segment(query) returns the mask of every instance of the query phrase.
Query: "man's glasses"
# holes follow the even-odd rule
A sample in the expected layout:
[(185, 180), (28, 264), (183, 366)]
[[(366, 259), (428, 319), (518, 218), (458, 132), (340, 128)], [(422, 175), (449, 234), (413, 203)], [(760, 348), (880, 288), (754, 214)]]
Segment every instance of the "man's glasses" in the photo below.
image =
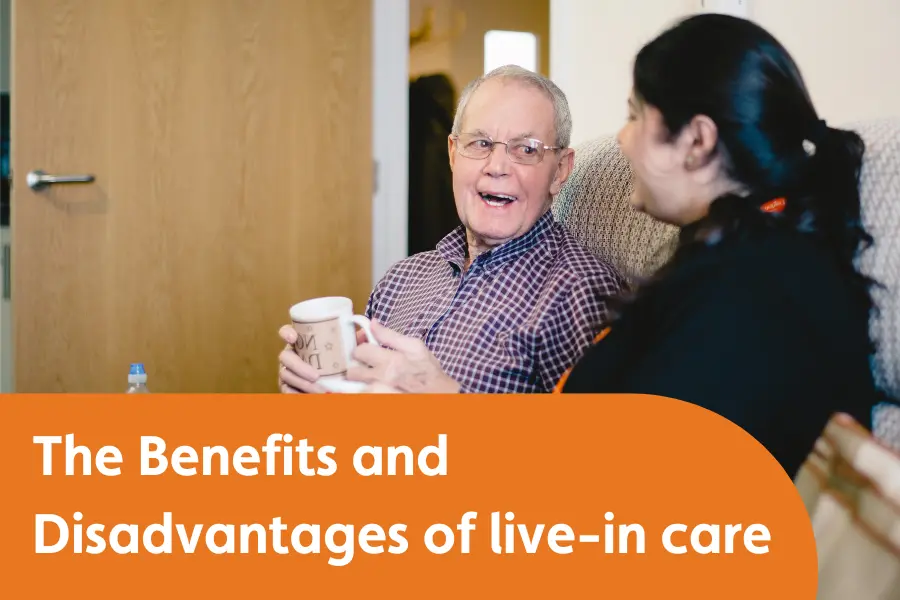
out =
[(528, 138), (514, 138), (505, 142), (493, 141), (490, 137), (480, 134), (471, 134), (463, 133), (453, 137), (457, 141), (459, 154), (465, 157), (473, 159), (484, 159), (491, 155), (496, 144), (505, 144), (507, 154), (512, 161), (521, 164), (532, 165), (540, 163), (543, 159), (546, 150), (560, 150), (560, 147), (547, 146), (540, 140)]

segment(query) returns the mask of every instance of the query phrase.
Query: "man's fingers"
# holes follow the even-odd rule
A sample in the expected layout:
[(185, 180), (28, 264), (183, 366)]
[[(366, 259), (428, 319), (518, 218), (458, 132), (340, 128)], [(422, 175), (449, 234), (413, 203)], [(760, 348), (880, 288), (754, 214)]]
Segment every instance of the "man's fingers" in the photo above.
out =
[(280, 353), (279, 358), (280, 363), (289, 371), (311, 382), (315, 382), (318, 378), (317, 370), (301, 359), (296, 353), (289, 349), (285, 349)]
[(286, 348), (279, 356), (281, 367), (279, 373), (280, 380), (303, 393), (323, 393), (327, 390), (315, 383), (318, 379), (318, 374), (314, 368), (302, 360), (296, 353), (291, 350)]
[(285, 383), (279, 378), (279, 388), (281, 393), (286, 394), (299, 394), (303, 392)]
[(371, 344), (363, 344), (354, 349), (352, 356), (354, 359), (370, 367), (379, 367), (385, 364), (395, 356), (394, 351)]
[(388, 328), (376, 321), (372, 321), (371, 326), (373, 335), (380, 344), (387, 346), (403, 353), (416, 353), (420, 351), (423, 346), (421, 340), (403, 335)]
[(296, 343), (298, 335), (296, 331), (292, 325), (283, 325), (279, 330), (279, 335), (287, 344), (292, 345)]
[(288, 393), (302, 393), (313, 394), (324, 393), (327, 391), (319, 385), (302, 378), (286, 369), (281, 369), (279, 376), (282, 386), (287, 386), (297, 391)]
[(352, 366), (347, 369), (346, 378), (351, 381), (356, 381), (366, 383), (372, 383), (378, 381), (378, 370), (362, 366)]

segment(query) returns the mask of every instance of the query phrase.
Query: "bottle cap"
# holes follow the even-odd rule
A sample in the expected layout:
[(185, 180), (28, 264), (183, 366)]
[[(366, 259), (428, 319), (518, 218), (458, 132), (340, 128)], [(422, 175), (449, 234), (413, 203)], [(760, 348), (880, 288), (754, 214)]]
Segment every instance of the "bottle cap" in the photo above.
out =
[(146, 383), (147, 377), (144, 367), (142, 363), (132, 363), (130, 367), (128, 379), (129, 383)]

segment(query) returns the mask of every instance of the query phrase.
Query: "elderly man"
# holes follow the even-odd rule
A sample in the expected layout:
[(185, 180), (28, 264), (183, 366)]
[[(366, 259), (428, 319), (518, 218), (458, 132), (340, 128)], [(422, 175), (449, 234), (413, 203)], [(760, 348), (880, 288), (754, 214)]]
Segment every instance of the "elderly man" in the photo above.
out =
[[(625, 283), (613, 268), (583, 249), (553, 217), (550, 205), (573, 169), (574, 152), (569, 146), (572, 123), (567, 101), (561, 90), (545, 77), (518, 67), (502, 67), (470, 83), (461, 95), (448, 144), (456, 206), (462, 225), (439, 242), (435, 250), (411, 256), (394, 265), (377, 284), (369, 299), (366, 315), (373, 320), (373, 332), (379, 344), (360, 344), (353, 355), (363, 366), (350, 369), (347, 378), (402, 392), (492, 393), (515, 392), (549, 392), (606, 324), (609, 297), (618, 293)], [(280, 387), (283, 392), (321, 392), (315, 370), (290, 349), (297, 336), (289, 324), (279, 332), (288, 345), (281, 354)]]

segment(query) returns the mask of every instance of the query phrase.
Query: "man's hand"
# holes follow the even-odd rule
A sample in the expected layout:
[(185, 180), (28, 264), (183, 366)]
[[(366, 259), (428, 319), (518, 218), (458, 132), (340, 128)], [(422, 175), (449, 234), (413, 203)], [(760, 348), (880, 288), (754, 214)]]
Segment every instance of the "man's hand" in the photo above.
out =
[(395, 390), (406, 393), (458, 393), (461, 386), (443, 371), (438, 361), (421, 340), (415, 338), (404, 336), (385, 327), (373, 320), (371, 326), (373, 335), (381, 346), (368, 343), (357, 346), (352, 357), (359, 362), (360, 366), (350, 368), (347, 373), (347, 379), (369, 383), (370, 390), (383, 392)]
[(279, 356), (280, 365), (278, 383), (281, 393), (295, 394), (304, 393), (324, 393), (326, 390), (316, 383), (318, 376), (316, 369), (304, 361), (300, 357), (294, 350), (293, 346), (297, 340), (297, 333), (292, 325), (284, 325), (279, 331), (279, 336), (287, 343)]
[[(296, 342), (298, 337), (296, 331), (292, 325), (284, 325), (279, 331), (279, 335), (286, 344), (279, 356), (279, 374), (278, 383), (281, 393), (295, 394), (304, 393), (324, 393), (327, 391), (316, 383), (319, 375), (313, 367), (301, 359), (294, 350), (293, 346)], [(357, 330), (357, 344), (364, 343), (367, 339), (364, 331)]]

